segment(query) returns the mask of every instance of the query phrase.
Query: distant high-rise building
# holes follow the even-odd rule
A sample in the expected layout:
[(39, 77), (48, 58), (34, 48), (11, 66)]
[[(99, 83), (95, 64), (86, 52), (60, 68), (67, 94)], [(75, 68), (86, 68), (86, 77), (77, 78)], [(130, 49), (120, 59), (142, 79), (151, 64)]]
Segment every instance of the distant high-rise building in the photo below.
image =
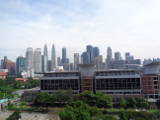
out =
[(79, 53), (74, 53), (74, 70), (78, 70), (78, 65), (80, 62)]
[(94, 58), (100, 55), (99, 48), (97, 47), (93, 47), (93, 54)]
[(24, 57), (20, 56), (16, 59), (16, 73), (19, 75), (21, 75), (22, 72), (26, 70), (26, 59)]
[(51, 56), (51, 71), (55, 70), (56, 68), (56, 53), (54, 44), (52, 45)]
[(41, 50), (42, 49), (38, 48), (36, 49), (35, 49), (33, 58), (34, 64), (33, 62), (34, 67), (34, 71), (35, 73), (39, 73), (42, 72), (42, 61)]
[(33, 48), (29, 47), (31, 48), (27, 48), (26, 55), (26, 65), (27, 77), (34, 77), (34, 67), (33, 63), (34, 65), (33, 60)]
[(125, 60), (128, 61), (129, 61), (130, 53), (128, 52), (126, 53), (125, 54)]
[(52, 71), (52, 69), (51, 65), (52, 61), (50, 60), (48, 60), (48, 65), (47, 63), (48, 67), (48, 71)]
[(3, 69), (3, 60), (1, 60), (0, 63), (0, 69)]
[(87, 52), (83, 52), (81, 56), (82, 65), (83, 64), (90, 64), (90, 60), (89, 53)]
[(115, 61), (119, 61), (122, 60), (121, 55), (121, 53), (119, 52), (115, 52)]
[(61, 60), (62, 64), (67, 64), (67, 57), (66, 52), (66, 48), (62, 48), (62, 62)]
[(43, 56), (42, 58), (44, 59), (42, 59), (43, 63), (42, 62), (43, 66), (42, 64), (43, 68), (42, 66), (43, 69), (43, 72), (47, 72), (48, 70), (48, 52), (47, 45), (45, 43)]
[(102, 70), (104, 68), (103, 65), (103, 59), (102, 55), (100, 55), (96, 57), (95, 60), (96, 69), (98, 70)]
[(91, 45), (87, 45), (87, 52), (89, 59), (88, 57), (89, 62), (88, 60), (89, 64), (93, 64), (94, 60), (94, 56), (93, 47)]
[(112, 51), (111, 47), (108, 47), (107, 50), (107, 54), (106, 63), (106, 67), (107, 69), (111, 68), (111, 63), (113, 59), (112, 56)]
[(61, 58), (59, 57), (57, 57), (57, 66), (61, 66), (62, 65), (61, 62)]
[(8, 57), (6, 55), (2, 61), (1, 60), (2, 64), (2, 67), (1, 65), (2, 69), (7, 69), (9, 74), (14, 75), (16, 72), (16, 66), (15, 62), (12, 61), (6, 58)]

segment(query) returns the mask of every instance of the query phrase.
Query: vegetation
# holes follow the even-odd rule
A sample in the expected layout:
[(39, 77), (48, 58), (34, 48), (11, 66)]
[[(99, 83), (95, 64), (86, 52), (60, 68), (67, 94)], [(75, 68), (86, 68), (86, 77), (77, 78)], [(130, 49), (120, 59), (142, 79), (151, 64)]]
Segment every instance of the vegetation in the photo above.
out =
[(0, 99), (7, 98), (13, 98), (12, 92), (15, 90), (11, 87), (11, 86), (6, 83), (8, 82), (4, 80), (0, 80)]
[(63, 112), (60, 112), (60, 115), (59, 113), (61, 120), (91, 120), (91, 118), (98, 116), (102, 115), (101, 114), (101, 112), (95, 107), (91, 107), (83, 102), (81, 101), (75, 101), (77, 102), (73, 102), (70, 106), (67, 105)]
[(43, 106), (51, 105), (53, 106), (57, 105), (59, 106), (63, 105), (62, 106), (72, 101), (73, 97), (72, 95), (72, 91), (70, 90), (65, 91), (63, 90), (59, 90), (58, 92), (51, 94), (43, 92), (38, 93), (34, 102), (34, 105)]
[(20, 82), (15, 80), (15, 77), (7, 77), (7, 79), (5, 80), (0, 80), (0, 99), (3, 99), (7, 98), (9, 99), (14, 97), (14, 95), (12, 94), (15, 90), (20, 89), (33, 88), (39, 86), (40, 83), (39, 80), (33, 80), (32, 78), (28, 78), (28, 81), (25, 83)]
[(109, 95), (98, 92), (94, 94), (95, 93), (88, 91), (86, 91), (78, 95), (76, 99), (79, 100), (81, 100), (87, 104), (91, 106), (96, 106), (100, 108), (111, 108), (112, 106), (112, 97)]
[(18, 111), (15, 112), (9, 116), (6, 120), (19, 120), (21, 117), (20, 112), (16, 112)]

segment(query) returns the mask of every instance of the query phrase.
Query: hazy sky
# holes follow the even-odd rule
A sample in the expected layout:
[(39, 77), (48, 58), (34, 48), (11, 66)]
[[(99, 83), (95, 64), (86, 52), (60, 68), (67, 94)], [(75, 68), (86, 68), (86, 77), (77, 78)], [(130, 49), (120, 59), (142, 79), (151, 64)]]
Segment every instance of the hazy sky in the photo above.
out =
[(113, 52), (117, 51), (121, 51), (122, 55), (126, 52), (130, 52), (137, 58), (154, 58), (160, 57), (160, 0), (0, 0), (0, 58), (6, 55), (6, 56), (14, 61), (16, 57), (20, 55), (25, 55), (25, 51), (27, 47), (39, 48), (43, 48), (45, 42), (50, 49), (53, 42), (55, 45), (58, 56), (61, 55), (61, 49), (63, 46), (67, 47), (67, 53), (70, 58), (74, 57), (72, 56), (73, 52), (78, 52), (80, 53), (85, 50), (85, 45), (90, 44), (99, 47), (102, 55), (106, 56), (106, 50), (107, 46), (112, 46)]

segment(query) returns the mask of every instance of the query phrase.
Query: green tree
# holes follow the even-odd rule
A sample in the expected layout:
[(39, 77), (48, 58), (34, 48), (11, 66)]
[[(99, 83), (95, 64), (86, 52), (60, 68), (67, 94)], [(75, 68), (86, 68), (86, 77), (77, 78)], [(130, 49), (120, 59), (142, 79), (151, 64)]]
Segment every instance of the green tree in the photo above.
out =
[(129, 117), (128, 112), (124, 111), (121, 111), (119, 114), (119, 116), (120, 120), (129, 120)]
[(150, 106), (149, 102), (143, 97), (139, 97), (141, 98), (136, 98), (136, 104), (137, 108), (144, 109), (148, 109)]
[(127, 104), (125, 99), (122, 97), (119, 99), (119, 107), (122, 108), (126, 108)]
[(127, 107), (130, 108), (136, 108), (136, 103), (137, 105), (136, 99), (133, 97), (132, 97), (128, 99), (127, 102)]
[(62, 113), (61, 111), (60, 114), (59, 113), (61, 120), (91, 120), (91, 117), (93, 113), (90, 113), (91, 108), (88, 105), (81, 101), (75, 101), (77, 102), (73, 102), (72, 105), (69, 106), (67, 105)]
[(81, 100), (91, 106), (96, 106), (102, 108), (100, 107), (111, 108), (112, 106), (112, 97), (109, 95), (103, 94), (105, 93), (98, 92), (95, 94), (89, 91), (85, 91), (85, 92), (79, 94), (77, 99)]
[(16, 112), (18, 111), (15, 112), (9, 116), (6, 120), (19, 120), (21, 117), (20, 112)]

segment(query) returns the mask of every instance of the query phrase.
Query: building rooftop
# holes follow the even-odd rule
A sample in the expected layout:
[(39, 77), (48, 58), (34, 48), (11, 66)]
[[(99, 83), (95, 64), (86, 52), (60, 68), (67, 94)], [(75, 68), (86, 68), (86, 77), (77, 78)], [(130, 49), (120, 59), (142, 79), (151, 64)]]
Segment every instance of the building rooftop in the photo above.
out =
[(140, 70), (130, 69), (109, 69), (105, 70), (96, 70), (96, 72), (107, 72), (114, 71), (112, 72), (116, 71), (114, 72), (119, 71), (138, 71)]
[(7, 76), (7, 73), (5, 72), (0, 72), (0, 76)]
[(149, 66), (156, 65), (160, 65), (160, 62), (156, 61), (152, 61), (154, 62), (149, 63), (143, 66)]

